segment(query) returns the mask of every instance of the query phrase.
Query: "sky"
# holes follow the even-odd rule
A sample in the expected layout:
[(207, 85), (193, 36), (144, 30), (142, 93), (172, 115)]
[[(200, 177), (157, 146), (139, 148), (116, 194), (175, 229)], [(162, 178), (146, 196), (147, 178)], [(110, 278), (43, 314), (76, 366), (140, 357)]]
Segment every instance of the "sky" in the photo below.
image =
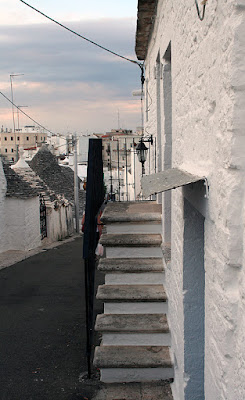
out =
[[(11, 99), (10, 74), (24, 74), (13, 78), (13, 89), (14, 103), (19, 106), (28, 106), (22, 109), (34, 119), (55, 133), (67, 133), (90, 134), (96, 132), (105, 132), (115, 128), (136, 129), (141, 123), (140, 98), (132, 96), (132, 91), (140, 88), (140, 68), (136, 65), (107, 53), (70, 33), (30, 9), (19, 0), (0, 0), (0, 91)], [(84, 36), (124, 56), (136, 60), (134, 49), (137, 11), (137, 0), (126, 0), (120, 1), (102, 0), (29, 0), (28, 3)], [(0, 95), (0, 125), (6, 128), (13, 128), (12, 106)], [(19, 115), (20, 127), (33, 124), (27, 117)]]

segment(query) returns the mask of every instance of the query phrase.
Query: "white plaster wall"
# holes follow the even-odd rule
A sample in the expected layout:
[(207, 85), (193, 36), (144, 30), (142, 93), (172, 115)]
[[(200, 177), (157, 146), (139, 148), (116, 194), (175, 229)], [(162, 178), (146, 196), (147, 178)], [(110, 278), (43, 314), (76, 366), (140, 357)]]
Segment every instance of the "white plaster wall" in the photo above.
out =
[(47, 207), (47, 240), (51, 242), (63, 239), (72, 234), (74, 229), (73, 226), (72, 208), (70, 205), (66, 207), (60, 207), (56, 210), (52, 207)]
[(5, 226), (6, 238), (5, 251), (10, 250), (22, 250), (26, 251), (37, 247), (41, 245), (40, 230), (39, 202), (39, 198), (37, 196), (32, 198), (26, 199), (8, 198), (8, 196), (5, 200)]
[[(173, 135), (172, 164), (200, 176), (205, 175), (208, 179), (210, 189), (205, 224), (206, 314), (205, 319), (205, 395), (206, 400), (245, 399), (244, 358), (245, 339), (244, 332), (244, 292), (245, 288), (244, 271), (244, 218), (245, 120), (244, 116), (245, 102), (245, 0), (230, 1), (216, 0), (207, 3), (205, 18), (203, 22), (198, 19), (194, 1), (180, 2), (176, 0), (168, 1), (159, 0), (157, 16), (146, 59), (146, 75), (149, 93), (153, 101), (149, 107), (148, 118), (145, 125), (148, 132), (156, 134), (159, 123), (157, 113), (157, 81), (154, 75), (157, 58), (163, 63), (163, 57), (171, 41), (172, 57), (172, 129)], [(183, 306), (183, 189), (177, 189), (172, 192), (172, 258), (166, 272), (166, 287), (169, 298), (169, 321), (172, 339), (172, 349), (176, 364), (175, 378), (173, 389), (175, 399), (184, 399), (185, 375), (184, 377)], [(164, 114), (160, 100), (160, 114), (162, 133), (161, 146), (158, 150), (164, 157)], [(163, 100), (163, 86), (160, 81), (160, 96)]]
[(1, 159), (0, 160), (0, 253), (4, 251), (5, 251), (5, 239), (6, 241), (5, 234), (5, 222), (4, 215), (5, 217), (4, 210), (5, 196), (7, 188), (5, 176), (3, 170)]

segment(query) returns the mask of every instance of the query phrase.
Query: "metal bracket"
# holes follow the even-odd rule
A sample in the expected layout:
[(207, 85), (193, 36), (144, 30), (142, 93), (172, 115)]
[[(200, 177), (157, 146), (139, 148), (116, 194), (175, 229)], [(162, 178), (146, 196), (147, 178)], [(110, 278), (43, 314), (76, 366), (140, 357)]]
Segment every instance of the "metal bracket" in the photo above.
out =
[(209, 199), (209, 187), (207, 178), (204, 178), (204, 184), (206, 192), (204, 196), (206, 199)]

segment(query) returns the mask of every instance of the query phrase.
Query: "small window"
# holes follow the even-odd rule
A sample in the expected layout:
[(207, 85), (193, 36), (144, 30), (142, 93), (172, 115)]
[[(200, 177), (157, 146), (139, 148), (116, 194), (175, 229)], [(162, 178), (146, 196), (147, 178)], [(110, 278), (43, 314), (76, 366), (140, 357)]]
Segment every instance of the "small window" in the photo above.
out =
[(29, 137), (27, 135), (26, 140), (29, 141)]
[(41, 142), (42, 140), (42, 135), (41, 137)]
[(17, 141), (21, 140), (20, 139), (19, 135), (18, 137), (17, 135)]
[(13, 139), (15, 138), (11, 137), (11, 141), (13, 141)]
[(44, 142), (45, 140), (45, 135), (44, 137)]
[(12, 161), (14, 162), (14, 157), (12, 157)]
[(7, 137), (4, 137), (4, 140), (7, 141)]
[(14, 149), (12, 147), (11, 150), (12, 154), (14, 151)]
[(7, 153), (7, 149), (5, 147), (5, 153)]

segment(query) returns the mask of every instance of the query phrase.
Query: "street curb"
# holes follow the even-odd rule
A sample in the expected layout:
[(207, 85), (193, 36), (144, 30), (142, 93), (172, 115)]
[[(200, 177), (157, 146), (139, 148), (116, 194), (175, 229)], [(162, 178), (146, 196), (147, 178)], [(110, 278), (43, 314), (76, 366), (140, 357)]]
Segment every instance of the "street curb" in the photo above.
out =
[(11, 250), (1, 253), (0, 254), (0, 270), (11, 266), (30, 257), (31, 257), (40, 253), (57, 247), (67, 243), (71, 242), (80, 237), (81, 237), (81, 234), (74, 234), (73, 236), (63, 240), (58, 241), (38, 247), (38, 248), (27, 251)]

